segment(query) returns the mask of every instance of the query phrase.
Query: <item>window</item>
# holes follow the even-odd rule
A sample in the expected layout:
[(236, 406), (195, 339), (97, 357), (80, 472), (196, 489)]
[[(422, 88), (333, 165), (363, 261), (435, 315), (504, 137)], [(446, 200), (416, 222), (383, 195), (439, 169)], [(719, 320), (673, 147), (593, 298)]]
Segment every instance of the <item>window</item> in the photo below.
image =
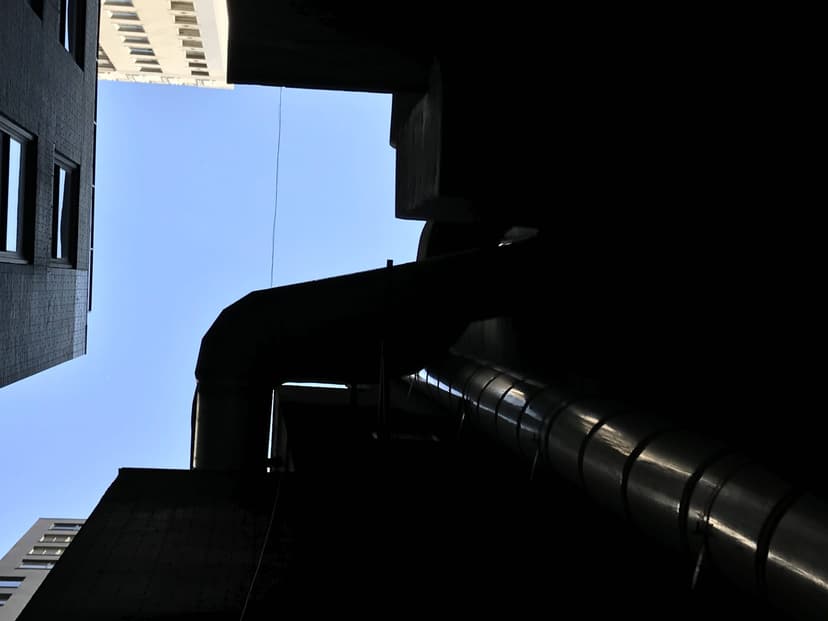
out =
[(14, 588), (18, 588), (21, 584), (25, 578), (23, 577), (12, 577), (0, 576), (0, 588), (5, 588), (9, 589)]
[(164, 71), (159, 67), (151, 67), (144, 66), (140, 67), (140, 72), (145, 73), (161, 73)]
[(134, 6), (132, 0), (105, 0), (103, 5), (107, 6), (132, 7)]
[(202, 48), (203, 46), (202, 42), (197, 40), (182, 40), (182, 45), (185, 47), (191, 47)]
[(189, 62), (189, 66), (192, 68), (201, 69), (207, 69), (208, 65), (206, 63), (200, 62), (191, 62), (193, 61)]
[(23, 259), (29, 252), (23, 252), (26, 244), (25, 227), (28, 215), (27, 208), (29, 201), (29, 185), (27, 181), (27, 171), (33, 137), (15, 125), (0, 118), (0, 259)]
[(110, 15), (112, 19), (121, 20), (137, 20), (140, 18), (136, 12), (128, 11), (111, 11)]
[(174, 0), (170, 2), (170, 6), (171, 10), (178, 11), (184, 11), (195, 12), (194, 6), (193, 2), (175, 1)]
[(145, 33), (145, 29), (142, 25), (134, 24), (120, 24), (115, 24), (115, 25), (118, 32), (143, 33)]
[(130, 54), (133, 55), (150, 56), (154, 56), (154, 52), (152, 48), (146, 48), (130, 47)]
[(99, 46), (97, 55), (98, 65), (98, 70), (114, 70), (114, 67), (111, 61), (102, 47)]
[(203, 51), (188, 50), (186, 53), (186, 59), (192, 59), (205, 60), (205, 54)]
[(62, 553), (65, 548), (61, 547), (43, 546), (35, 546), (30, 550), (29, 554), (34, 555), (47, 555), (58, 556)]
[(123, 42), (127, 44), (145, 44), (149, 45), (149, 41), (148, 37), (134, 36), (123, 36)]
[(43, 0), (28, 0), (29, 4), (38, 16), (42, 18), (43, 4)]
[(209, 77), (209, 72), (205, 71), (196, 70), (192, 70), (190, 75), (201, 77)]
[(196, 16), (181, 15), (174, 16), (175, 25), (176, 24), (196, 25), (198, 24)]
[(11, 594), (1, 593), (0, 594), (0, 607), (4, 606), (11, 596)]
[(136, 64), (149, 65), (159, 65), (159, 63), (156, 59), (140, 58), (138, 58), (133, 60)]
[(18, 567), (18, 569), (43, 569), (47, 570), (53, 568), (55, 564), (55, 561), (40, 561), (24, 560)]
[(200, 32), (198, 28), (179, 28), (179, 36), (194, 37), (200, 37)]
[(39, 542), (52, 543), (70, 543), (73, 539), (75, 535), (53, 534), (45, 534), (40, 538)]
[[(77, 166), (61, 156), (56, 155), (56, 163), (54, 167), (53, 194), (52, 245), (52, 258), (70, 264), (75, 264), (77, 235), (77, 199), (78, 195)], [(68, 524), (65, 528), (56, 524), (51, 528), (61, 530), (78, 530)]]
[(85, 3), (81, 0), (58, 0), (60, 17), (59, 22), (59, 39), (64, 47), (73, 57), (79, 66), (83, 66), (83, 60), (85, 12)]
[(62, 530), (77, 531), (81, 529), (81, 524), (77, 523), (72, 523), (56, 522), (51, 525), (50, 530)]

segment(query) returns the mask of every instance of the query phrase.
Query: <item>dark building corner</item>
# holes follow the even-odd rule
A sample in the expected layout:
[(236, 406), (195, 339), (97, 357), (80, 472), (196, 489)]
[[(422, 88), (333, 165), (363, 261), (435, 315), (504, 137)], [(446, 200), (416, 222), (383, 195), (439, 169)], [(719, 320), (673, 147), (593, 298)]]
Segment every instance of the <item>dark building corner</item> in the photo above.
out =
[[(0, 81), (0, 245), (0, 387), (85, 353), (86, 319), (90, 265), (96, 76), (95, 53), (97, 38), (98, 1), (94, 0), (61, 0), (57, 2), (29, 0), (4, 4), (0, 31)], [(47, 108), (42, 104), (47, 101), (56, 104)]]

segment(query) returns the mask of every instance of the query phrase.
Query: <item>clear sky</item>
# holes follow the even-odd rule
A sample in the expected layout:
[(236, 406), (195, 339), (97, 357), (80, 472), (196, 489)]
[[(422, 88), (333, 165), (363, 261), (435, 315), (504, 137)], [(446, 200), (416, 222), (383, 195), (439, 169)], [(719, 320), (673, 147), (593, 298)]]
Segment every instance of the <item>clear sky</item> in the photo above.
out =
[[(0, 557), (40, 517), (87, 517), (121, 467), (187, 468), (195, 365), (201, 337), (222, 309), (250, 291), (269, 287), (279, 89), (241, 86), (229, 91), (101, 81), (99, 85), (93, 313), (88, 316), (88, 355), (0, 389)], [(385, 266), (388, 257), (397, 263), (414, 260), (421, 223), (394, 220), (394, 152), (388, 145), (391, 96), (285, 89), (282, 96), (283, 109), (274, 284), (279, 285)]]

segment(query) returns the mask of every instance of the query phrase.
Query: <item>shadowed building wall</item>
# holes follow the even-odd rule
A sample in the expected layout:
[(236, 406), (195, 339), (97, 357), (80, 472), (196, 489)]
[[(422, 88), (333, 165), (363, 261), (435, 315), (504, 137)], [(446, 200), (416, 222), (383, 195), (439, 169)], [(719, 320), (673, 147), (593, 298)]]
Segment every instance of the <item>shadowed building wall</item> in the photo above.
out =
[(0, 36), (0, 133), (2, 144), (0, 166), (0, 280), (0, 387), (86, 353), (86, 322), (90, 303), (95, 134), (96, 56), (98, 5), (97, 0), (17, 0), (3, 3)]

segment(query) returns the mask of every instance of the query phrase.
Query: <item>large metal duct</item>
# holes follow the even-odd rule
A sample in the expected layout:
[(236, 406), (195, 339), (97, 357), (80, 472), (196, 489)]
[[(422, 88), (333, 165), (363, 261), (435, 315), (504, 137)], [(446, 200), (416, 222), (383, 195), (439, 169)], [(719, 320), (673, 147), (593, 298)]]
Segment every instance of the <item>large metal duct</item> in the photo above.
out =
[(619, 404), (528, 380), (513, 372), (454, 356), (411, 377), (417, 386), (463, 417), (463, 424), (473, 426), (535, 464), (543, 462), (560, 475), (582, 487), (594, 500), (626, 518), (655, 538), (692, 558), (711, 564), (736, 584), (801, 618), (826, 618), (828, 614), (828, 504), (812, 495), (802, 493), (752, 461), (700, 436), (671, 428), (660, 421)]
[(443, 355), (470, 321), (501, 314), (509, 302), (496, 296), (477, 296), (492, 282), (508, 282), (522, 290), (528, 283), (541, 249), (534, 241), (451, 255), (334, 278), (253, 292), (222, 311), (203, 338), (196, 369), (198, 384), (193, 408), (191, 465), (196, 468), (225, 469), (264, 468), (265, 463), (272, 389), (289, 380), (353, 384), (378, 382), (381, 366), (386, 377), (399, 377), (421, 368), (427, 361)]

